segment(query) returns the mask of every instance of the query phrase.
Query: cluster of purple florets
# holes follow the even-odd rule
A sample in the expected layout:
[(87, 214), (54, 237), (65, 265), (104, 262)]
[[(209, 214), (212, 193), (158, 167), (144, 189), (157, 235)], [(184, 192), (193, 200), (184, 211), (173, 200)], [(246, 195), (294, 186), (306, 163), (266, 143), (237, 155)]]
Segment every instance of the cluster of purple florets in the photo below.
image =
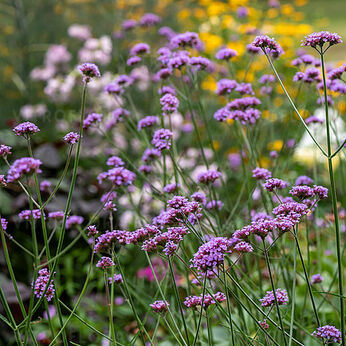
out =
[(70, 229), (73, 226), (77, 225), (81, 225), (83, 223), (84, 219), (82, 216), (74, 215), (72, 215), (68, 217), (66, 221), (66, 229)]
[(90, 82), (92, 79), (93, 78), (100, 78), (101, 76), (100, 72), (97, 66), (98, 65), (96, 65), (92, 63), (84, 63), (78, 67), (79, 71), (82, 73), (83, 77), (83, 81), (86, 83)]
[(265, 35), (259, 35), (261, 36), (256, 36), (253, 42), (252, 43), (253, 46), (261, 49), (265, 52), (267, 52), (273, 56), (273, 57), (277, 57), (281, 55), (283, 51), (279, 43), (276, 42), (274, 38), (270, 38), (269, 36)]
[(325, 325), (325, 326), (318, 327), (311, 335), (319, 339), (323, 340), (324, 343), (341, 343), (342, 339), (342, 336), (340, 331), (334, 326), (329, 325)]
[(41, 217), (41, 210), (39, 209), (34, 209), (32, 210), (24, 210), (19, 213), (18, 216), (21, 220), (30, 220), (32, 216), (33, 219), (40, 219)]
[(218, 179), (221, 177), (221, 173), (218, 171), (211, 169), (205, 172), (199, 173), (197, 179), (198, 183), (203, 184), (213, 183)]
[(234, 57), (235, 57), (239, 54), (234, 50), (229, 48), (221, 48), (216, 54), (216, 59), (221, 60), (225, 60), (227, 61)]
[(89, 113), (85, 119), (84, 118), (83, 125), (83, 129), (87, 129), (93, 124), (98, 123), (96, 122), (101, 122), (103, 115), (98, 113)]
[(160, 99), (160, 103), (162, 107), (163, 114), (170, 114), (177, 111), (177, 109), (179, 105), (179, 101), (176, 96), (173, 95), (169, 93), (165, 93)]
[(34, 173), (41, 173), (40, 166), (42, 163), (39, 159), (35, 159), (30, 157), (24, 157), (22, 158), (14, 161), (14, 162), (9, 169), (7, 175), (7, 182), (11, 183), (20, 179), (24, 176), (27, 175)]
[(167, 302), (161, 301), (163, 300), (158, 300), (149, 305), (153, 310), (154, 312), (162, 314), (167, 312), (169, 305), (169, 303)]
[(266, 190), (271, 192), (275, 190), (279, 190), (284, 189), (289, 186), (289, 183), (280, 179), (276, 178), (270, 178), (268, 179), (267, 179), (263, 185), (263, 186)]
[(149, 128), (157, 124), (159, 120), (160, 119), (156, 116), (146, 116), (139, 121), (137, 125), (139, 131), (145, 128)]
[(17, 136), (27, 136), (33, 134), (34, 134), (40, 131), (38, 127), (34, 124), (30, 122), (25, 122), (16, 126), (13, 130)]
[(161, 128), (163, 129), (156, 130), (153, 136), (152, 143), (153, 146), (157, 149), (161, 151), (170, 149), (171, 145), (171, 140), (173, 136), (173, 134), (170, 130)]
[(264, 168), (257, 167), (253, 170), (252, 171), (253, 177), (258, 180), (266, 180), (271, 178), (272, 176), (271, 172), (268, 170)]
[(109, 181), (116, 187), (132, 185), (136, 177), (135, 173), (132, 172), (125, 168), (121, 166), (119, 166), (108, 170), (108, 171), (100, 173), (98, 176), (98, 180), (100, 184), (106, 179)]
[(113, 277), (111, 277), (108, 279), (110, 284), (114, 283), (115, 284), (119, 285), (119, 284), (123, 283), (123, 279), (121, 274), (114, 274)]
[(104, 270), (115, 265), (112, 259), (109, 257), (103, 256), (105, 257), (101, 257), (101, 259), (97, 262), (96, 267), (100, 268)]
[(342, 42), (342, 41), (341, 37), (337, 34), (335, 33), (331, 33), (327, 31), (322, 31), (320, 32), (315, 32), (307, 36), (306, 36), (304, 40), (302, 40), (302, 45), (305, 46), (309, 46), (313, 48), (316, 48), (317, 46), (322, 48), (325, 43), (329, 43), (330, 46), (333, 45), (337, 44)]
[(64, 137), (65, 142), (72, 145), (77, 143), (78, 142), (80, 137), (78, 133), (74, 132), (71, 132), (67, 133)]
[(5, 145), (1, 144), (0, 147), (0, 156), (2, 157), (6, 157), (6, 156), (11, 154), (12, 147)]
[(286, 290), (278, 288), (278, 289), (275, 290), (275, 296), (274, 295), (273, 291), (267, 291), (266, 295), (262, 298), (260, 300), (262, 306), (265, 307), (269, 307), (275, 304), (275, 297), (276, 295), (276, 298), (278, 305), (286, 305), (288, 302), (288, 296)]
[[(34, 292), (36, 297), (39, 298), (42, 296), (46, 288), (49, 281), (50, 273), (49, 269), (44, 268), (38, 271), (38, 276), (33, 286), (34, 288)], [(53, 282), (51, 281), (49, 285), (45, 294), (47, 301), (49, 301), (53, 298), (54, 294), (55, 291)]]
[(202, 306), (202, 301), (203, 303), (203, 308), (207, 309), (210, 306), (216, 304), (216, 302), (221, 303), (226, 300), (226, 297), (224, 293), (220, 292), (216, 292), (216, 293), (212, 295), (208, 294), (197, 296), (189, 296), (185, 298), (184, 305), (189, 308), (197, 308), (198, 306)]

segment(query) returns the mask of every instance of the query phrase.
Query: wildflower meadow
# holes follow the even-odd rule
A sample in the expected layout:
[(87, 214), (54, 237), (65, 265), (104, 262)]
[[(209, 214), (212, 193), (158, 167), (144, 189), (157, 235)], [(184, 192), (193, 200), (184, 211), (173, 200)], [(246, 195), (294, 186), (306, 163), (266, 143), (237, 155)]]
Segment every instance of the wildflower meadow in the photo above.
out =
[[(239, 0), (199, 1), (92, 0), (42, 1), (17, 0), (0, 3), (0, 17), (4, 25), (0, 39), (2, 108), (0, 126), (0, 299), (0, 345), (177, 345), (184, 346), (207, 345), (278, 345), (346, 345), (345, 310), (346, 164), (345, 160), (346, 132), (346, 95), (345, 22), (336, 33), (316, 10), (320, 1)], [(330, 0), (330, 8), (340, 5), (340, 16), (346, 9), (342, 1)]]

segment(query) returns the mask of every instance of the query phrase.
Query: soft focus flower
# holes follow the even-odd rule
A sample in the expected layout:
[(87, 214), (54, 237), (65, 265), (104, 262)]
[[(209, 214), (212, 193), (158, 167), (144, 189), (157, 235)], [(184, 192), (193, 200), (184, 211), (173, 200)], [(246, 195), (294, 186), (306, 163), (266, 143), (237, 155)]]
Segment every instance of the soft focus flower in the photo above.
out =
[(342, 338), (341, 333), (335, 326), (327, 325), (319, 327), (311, 334), (315, 337), (322, 340), (325, 343), (341, 343)]
[(25, 175), (28, 175), (34, 173), (41, 173), (40, 166), (42, 163), (40, 160), (29, 157), (25, 157), (20, 159), (14, 161), (14, 162), (11, 166), (8, 171), (7, 178), (7, 182), (12, 182), (16, 181), (20, 179)]
[(282, 189), (286, 188), (289, 184), (289, 183), (280, 179), (276, 178), (270, 178), (266, 180), (263, 186), (265, 189), (272, 192), (275, 189)]
[(169, 114), (177, 111), (177, 109), (179, 105), (179, 101), (174, 95), (167, 93), (168, 94), (164, 94), (160, 99), (160, 103), (162, 107), (162, 110), (164, 114)]
[[(47, 286), (49, 279), (50, 275), (50, 271), (45, 268), (38, 271), (38, 276), (34, 284), (33, 284), (35, 296), (39, 299), (43, 294)], [(49, 301), (53, 298), (54, 294), (55, 291), (53, 282), (51, 281), (49, 285), (45, 294), (47, 301)]]
[(97, 235), (99, 233), (95, 225), (90, 225), (90, 227), (89, 225), (87, 229), (88, 231), (88, 237), (93, 237)]
[(315, 274), (311, 276), (311, 284), (315, 284), (320, 283), (325, 279), (319, 274)]
[(145, 128), (151, 127), (156, 124), (158, 123), (159, 119), (157, 116), (147, 116), (139, 121), (137, 125), (139, 131)]
[(114, 274), (113, 277), (111, 277), (108, 279), (110, 284), (114, 283), (119, 285), (120, 284), (123, 282), (122, 275), (120, 274)]
[(256, 178), (258, 180), (265, 180), (270, 179), (272, 175), (270, 171), (264, 168), (262, 168), (256, 167), (253, 171), (252, 169), (253, 177)]
[(101, 257), (101, 259), (97, 262), (96, 267), (100, 268), (104, 270), (105, 270), (110, 267), (115, 265), (111, 258), (109, 257)]
[(74, 132), (71, 132), (67, 133), (64, 137), (64, 141), (67, 143), (72, 145), (77, 143), (78, 142), (80, 137), (78, 133)]
[(5, 145), (1, 144), (0, 147), (0, 156), (2, 157), (6, 157), (6, 156), (11, 154), (12, 147)]
[(91, 63), (84, 63), (78, 67), (83, 76), (83, 81), (86, 83), (90, 82), (92, 79), (93, 78), (100, 78), (101, 76), (101, 75), (98, 68), (95, 64)]
[(198, 183), (203, 184), (213, 183), (218, 179), (221, 177), (221, 173), (215, 170), (211, 169), (210, 170), (200, 173), (197, 178)]
[(169, 149), (171, 145), (171, 140), (173, 136), (173, 134), (170, 130), (166, 129), (160, 129), (156, 131), (155, 131), (152, 142), (153, 146), (161, 151), (165, 149)]
[(318, 46), (322, 48), (325, 43), (329, 43), (330, 46), (337, 44), (342, 42), (341, 36), (335, 33), (331, 33), (327, 31), (323, 31), (319, 32), (315, 32), (307, 36), (306, 36), (304, 40), (302, 40), (302, 46), (309, 46), (313, 48), (317, 48), (315, 47)]
[(167, 312), (168, 308), (169, 305), (171, 305), (167, 302), (161, 301), (163, 300), (159, 300), (149, 305), (153, 310), (154, 312), (159, 313), (163, 313)]
[(75, 225), (79, 225), (83, 223), (84, 219), (83, 217), (75, 215), (71, 215), (73, 216), (69, 216), (66, 221), (66, 229), (68, 229)]
[[(284, 290), (279, 288), (275, 290), (276, 299), (278, 304), (279, 305), (286, 305), (288, 302), (288, 298), (286, 290)], [(267, 291), (267, 294), (261, 299), (260, 300), (262, 306), (265, 307), (269, 307), (275, 303), (275, 298), (273, 292), (274, 291)]]
[(96, 122), (101, 122), (103, 115), (98, 113), (89, 113), (85, 119), (84, 118), (83, 125), (83, 129), (87, 129), (93, 124), (98, 123)]
[(34, 124), (30, 122), (25, 122), (16, 126), (13, 130), (17, 136), (25, 136), (30, 135), (36, 133), (40, 131), (38, 127)]

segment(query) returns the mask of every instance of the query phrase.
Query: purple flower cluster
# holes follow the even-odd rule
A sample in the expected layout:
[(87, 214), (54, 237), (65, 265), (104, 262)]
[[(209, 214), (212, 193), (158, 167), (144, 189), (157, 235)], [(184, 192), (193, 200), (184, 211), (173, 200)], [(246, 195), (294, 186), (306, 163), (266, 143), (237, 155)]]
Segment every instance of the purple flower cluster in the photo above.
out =
[(170, 41), (170, 43), (173, 48), (183, 48), (187, 47), (194, 48), (200, 48), (202, 43), (201, 42), (199, 38), (197, 33), (193, 32), (184, 32), (186, 33), (179, 34), (174, 36)]
[(208, 270), (213, 270), (223, 263), (226, 254), (232, 253), (231, 246), (232, 248), (232, 242), (228, 239), (224, 237), (215, 237), (206, 243), (200, 246), (197, 252), (193, 255), (191, 267), (195, 267), (200, 271), (205, 272)]
[(304, 40), (302, 40), (302, 46), (309, 46), (313, 48), (315, 48), (318, 46), (322, 48), (325, 43), (329, 43), (329, 46), (331, 46), (342, 42), (341, 36), (335, 33), (331, 33), (327, 31), (322, 31), (320, 32), (315, 32), (307, 36), (306, 36)]
[(153, 310), (154, 312), (162, 314), (167, 312), (168, 310), (169, 303), (167, 302), (161, 301), (163, 300), (158, 300), (149, 305)]
[[(49, 281), (50, 273), (48, 269), (44, 268), (38, 271), (38, 276), (33, 286), (34, 286), (34, 293), (37, 298), (40, 298), (43, 294), (46, 288)], [(53, 282), (51, 281), (49, 285), (45, 294), (47, 301), (49, 301), (53, 298), (54, 294), (55, 291)]]
[(170, 148), (171, 144), (171, 140), (173, 136), (173, 134), (170, 130), (166, 129), (160, 129), (156, 131), (155, 131), (152, 142), (153, 146), (157, 149), (161, 151), (167, 149), (167, 150)]
[(190, 65), (194, 67), (198, 70), (205, 70), (211, 68), (212, 68), (212, 64), (210, 60), (204, 57), (198, 56), (196, 57), (192, 57), (190, 60)]
[(148, 44), (144, 43), (138, 43), (131, 48), (130, 53), (131, 56), (135, 56), (145, 54), (149, 54), (150, 52), (150, 46)]
[(145, 13), (139, 20), (139, 25), (143, 27), (149, 27), (154, 26), (160, 22), (161, 20), (161, 18), (155, 14), (151, 13)]
[(200, 184), (204, 184), (213, 183), (218, 179), (221, 177), (221, 173), (215, 170), (211, 169), (209, 170), (208, 170), (199, 174), (198, 173), (197, 182)]
[(146, 148), (142, 156), (142, 161), (145, 162), (149, 162), (154, 160), (155, 159), (159, 158), (161, 155), (161, 151), (159, 149), (151, 148)]
[(88, 237), (93, 237), (97, 235), (99, 233), (95, 225), (90, 225), (90, 227), (89, 225), (87, 229), (88, 231)]
[(5, 218), (1, 218), (0, 220), (1, 222), (1, 226), (3, 230), (6, 230), (7, 228), (8, 222)]
[(270, 171), (264, 168), (261, 168), (257, 167), (253, 170), (252, 171), (253, 175), (252, 175), (255, 179), (260, 180), (265, 180), (270, 179), (272, 175)]
[(312, 67), (307, 69), (306, 68), (305, 72), (297, 72), (293, 78), (293, 81), (301, 81), (305, 83), (311, 84), (312, 83), (317, 82), (317, 83), (321, 81), (320, 72), (317, 68)]
[(121, 274), (114, 274), (113, 277), (111, 277), (108, 279), (110, 284), (114, 283), (119, 285), (120, 284), (123, 282), (123, 279)]
[(157, 116), (146, 116), (138, 122), (137, 126), (139, 131), (145, 128), (148, 128), (153, 126), (158, 123), (159, 119)]
[(177, 109), (179, 105), (179, 100), (173, 95), (169, 93), (165, 94), (160, 98), (160, 103), (162, 107), (163, 114), (167, 115), (177, 111)]
[(203, 303), (203, 308), (207, 309), (207, 308), (212, 305), (217, 303), (215, 302), (221, 303), (226, 300), (226, 297), (224, 293), (220, 292), (216, 292), (216, 293), (212, 295), (208, 294), (205, 294), (203, 300), (203, 293), (199, 296), (189, 296), (185, 298), (184, 305), (189, 308), (197, 308), (198, 306), (202, 306), (202, 301)]
[(283, 189), (287, 187), (288, 187), (289, 183), (280, 179), (276, 178), (270, 178), (266, 180), (263, 186), (266, 190), (271, 192), (275, 190), (273, 189)]
[(66, 229), (70, 229), (72, 226), (77, 225), (81, 225), (83, 223), (84, 219), (83, 217), (76, 215), (71, 215), (73, 216), (69, 216), (66, 221)]
[(100, 268), (104, 270), (115, 265), (111, 258), (109, 257), (104, 257), (106, 256), (102, 257), (101, 258), (98, 262), (97, 261), (96, 267)]
[(85, 119), (84, 118), (83, 125), (83, 129), (87, 129), (93, 124), (97, 122), (101, 122), (103, 115), (98, 113), (89, 113)]
[(5, 145), (1, 144), (0, 147), (0, 156), (2, 157), (6, 157), (6, 156), (11, 154), (12, 147)]
[(55, 211), (57, 212), (49, 212), (48, 214), (48, 218), (58, 220), (60, 219), (61, 221), (64, 217), (64, 212), (60, 211)]
[(67, 143), (72, 145), (77, 143), (78, 142), (80, 137), (78, 133), (74, 132), (71, 132), (67, 133), (64, 137), (64, 141)]
[(229, 60), (234, 57), (238, 55), (238, 54), (235, 50), (228, 48), (221, 48), (216, 54), (216, 59), (221, 60)]
[(269, 52), (273, 57), (277, 57), (281, 55), (283, 51), (280, 45), (276, 42), (274, 38), (270, 38), (269, 36), (265, 35), (259, 35), (261, 36), (256, 36), (252, 44), (255, 47), (260, 48), (265, 52), (269, 51)]
[(218, 95), (224, 95), (229, 94), (234, 90), (237, 88), (238, 84), (235, 80), (225, 79), (221, 79), (216, 83), (217, 88), (215, 92)]
[(301, 185), (310, 185), (314, 182), (313, 181), (310, 177), (306, 176), (302, 175), (304, 176), (300, 176), (296, 179), (295, 184), (296, 186)]
[(23, 177), (25, 175), (31, 174), (35, 172), (36, 173), (41, 173), (40, 166), (42, 163), (39, 159), (35, 159), (30, 157), (26, 157), (19, 159), (14, 161), (14, 162), (11, 166), (8, 171), (7, 178), (7, 182), (11, 183), (12, 182), (16, 181)]
[(33, 219), (40, 219), (41, 217), (41, 210), (39, 209), (33, 209), (32, 211), (30, 210), (25, 210), (21, 211), (18, 215), (21, 220), (30, 220), (32, 215)]
[(17, 136), (27, 136), (36, 133), (40, 131), (38, 127), (34, 124), (30, 122), (23, 122), (15, 127), (13, 130)]
[[(275, 291), (276, 298), (278, 305), (286, 305), (288, 302), (288, 296), (286, 290), (278, 288)], [(268, 307), (272, 306), (275, 302), (275, 297), (273, 291), (267, 291), (266, 295), (262, 298), (260, 300), (262, 306), (264, 307)]]
[(318, 273), (319, 274), (315, 274), (311, 276), (311, 284), (315, 284), (320, 283), (325, 279)]
[(325, 325), (325, 326), (318, 327), (311, 335), (319, 339), (322, 339), (324, 343), (337, 343), (341, 344), (342, 340), (341, 332), (334, 326), (329, 325)]
[(116, 156), (113, 156), (109, 157), (106, 163), (108, 166), (119, 167), (124, 166), (125, 164), (124, 162), (120, 157)]
[(164, 186), (163, 191), (167, 193), (173, 193), (175, 192), (181, 187), (180, 184), (172, 183), (170, 184), (166, 184), (168, 185)]
[(101, 76), (100, 72), (98, 68), (95, 64), (91, 63), (83, 63), (82, 65), (78, 66), (78, 68), (82, 74), (83, 76), (83, 81), (86, 83), (90, 82), (92, 79), (93, 78), (100, 78)]

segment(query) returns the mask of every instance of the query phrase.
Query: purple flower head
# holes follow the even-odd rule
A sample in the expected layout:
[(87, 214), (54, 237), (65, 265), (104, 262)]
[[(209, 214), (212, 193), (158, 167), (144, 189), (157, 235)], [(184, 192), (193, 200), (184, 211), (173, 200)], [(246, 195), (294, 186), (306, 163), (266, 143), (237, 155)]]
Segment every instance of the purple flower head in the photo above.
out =
[(218, 200), (213, 200), (211, 201), (210, 201), (205, 205), (206, 209), (211, 210), (211, 209), (220, 210), (223, 208), (224, 204), (222, 201)]
[(159, 70), (156, 74), (157, 79), (160, 80), (166, 79), (172, 75), (172, 69), (170, 68), (163, 68)]
[(266, 319), (262, 320), (264, 321), (259, 321), (259, 323), (262, 327), (264, 329), (269, 329), (269, 324), (268, 324)]
[(170, 39), (176, 35), (176, 32), (174, 30), (167, 26), (165, 26), (161, 27), (158, 31), (158, 34), (162, 36), (164, 36), (168, 39), (170, 40)]
[(242, 95), (248, 94), (249, 95), (254, 95), (254, 93), (252, 89), (252, 85), (249, 83), (242, 83), (238, 84), (235, 90), (241, 94)]
[(41, 182), (40, 183), (39, 187), (40, 191), (44, 192), (48, 192), (50, 187), (51, 187), (51, 182), (46, 180), (44, 180)]
[(38, 127), (34, 124), (30, 122), (23, 122), (15, 127), (13, 130), (17, 136), (27, 136), (36, 133), (40, 131)]
[(244, 253), (248, 253), (253, 252), (253, 248), (249, 243), (242, 241), (235, 245), (233, 249), (238, 252)]
[(167, 193), (173, 193), (177, 191), (177, 189), (179, 189), (181, 187), (180, 184), (172, 183), (170, 184), (166, 184), (168, 185), (164, 186), (163, 191)]
[(109, 158), (108, 159), (106, 163), (108, 166), (119, 167), (124, 166), (125, 164), (123, 160), (117, 156), (112, 156)]
[(186, 32), (184, 33), (175, 35), (170, 41), (171, 46), (174, 48), (180, 48), (178, 47), (184, 48), (186, 47), (197, 48), (201, 46), (201, 42), (199, 38), (197, 33), (193, 32)]
[(132, 19), (127, 19), (122, 22), (122, 28), (124, 31), (128, 31), (136, 27), (137, 24), (136, 20)]
[(178, 248), (178, 244), (172, 241), (168, 241), (165, 245), (163, 251), (166, 256), (171, 256), (176, 252)]
[(82, 74), (83, 76), (83, 81), (86, 83), (90, 82), (92, 79), (93, 78), (100, 78), (101, 76), (100, 72), (98, 68), (95, 64), (91, 63), (83, 63), (82, 65), (78, 66), (78, 68)]
[[(132, 66), (140, 63), (143, 60), (138, 56), (133, 56), (129, 58), (126, 63), (127, 63), (127, 66)], [(122, 89), (119, 87), (118, 85), (118, 89)]]
[(60, 211), (55, 211), (57, 212), (49, 212), (48, 214), (48, 218), (58, 220), (62, 220), (64, 217), (64, 212)]
[(145, 162), (149, 162), (154, 160), (155, 159), (160, 157), (161, 155), (161, 151), (158, 149), (150, 148), (146, 148), (142, 156), (142, 161)]
[(253, 170), (252, 171), (253, 175), (252, 175), (255, 179), (260, 180), (266, 180), (270, 178), (271, 178), (272, 175), (270, 171), (264, 168), (261, 168), (257, 167)]
[(140, 165), (138, 168), (139, 171), (144, 174), (150, 174), (152, 171), (152, 167), (148, 165)]
[(194, 201), (201, 203), (202, 205), (206, 204), (206, 197), (204, 193), (202, 192), (196, 192), (192, 194), (191, 197)]
[(312, 55), (306, 54), (304, 54), (300, 56), (301, 61), (305, 64), (308, 65), (310, 65), (314, 63), (315, 59)]
[(318, 45), (322, 50), (322, 48), (325, 43), (329, 43), (329, 46), (331, 46), (342, 42), (341, 36), (335, 33), (331, 33), (327, 31), (323, 31), (319, 32), (315, 32), (307, 36), (306, 36), (304, 40), (302, 40), (302, 46), (309, 46), (315, 49)]
[(139, 22), (140, 26), (145, 27), (149, 27), (153, 26), (157, 24), (161, 21), (161, 18), (158, 16), (152, 13), (145, 13), (139, 20)]
[(291, 195), (296, 197), (300, 199), (303, 199), (312, 197), (316, 194), (315, 193), (314, 189), (309, 186), (305, 185), (299, 185), (292, 187), (292, 188), (289, 192)]
[(215, 92), (218, 95), (224, 95), (229, 94), (234, 90), (237, 88), (238, 84), (235, 80), (224, 79), (220, 79), (216, 84), (217, 88)]
[(296, 179), (295, 184), (296, 186), (301, 185), (310, 185), (314, 182), (313, 181), (310, 177), (306, 176), (302, 175), (304, 176), (300, 176)]
[(213, 183), (218, 179), (221, 177), (221, 173), (215, 170), (211, 169), (209, 170), (208, 170), (199, 174), (198, 175), (197, 179), (198, 183), (203, 184)]
[(221, 60), (229, 60), (234, 57), (238, 55), (238, 54), (235, 50), (228, 48), (221, 48), (216, 54), (216, 59)]
[(7, 228), (8, 223), (6, 219), (5, 218), (1, 218), (0, 222), (1, 220), (1, 226), (3, 230), (6, 230)]
[(220, 265), (224, 262), (225, 255), (232, 253), (231, 248), (231, 244), (230, 240), (224, 237), (215, 237), (206, 243), (200, 246), (197, 252), (192, 256), (194, 256), (191, 260), (191, 267), (197, 268), (200, 271), (205, 272), (208, 270), (212, 270)]
[(289, 183), (280, 179), (276, 178), (271, 178), (266, 180), (263, 186), (267, 191), (271, 191), (271, 192), (275, 189), (283, 189), (287, 187), (288, 187)]
[(101, 258), (98, 262), (97, 261), (96, 267), (100, 268), (104, 270), (115, 265), (111, 258), (109, 257), (104, 257), (106, 256), (102, 257)]
[(261, 52), (261, 48), (257, 47), (252, 44), (248, 44), (246, 47), (248, 53), (253, 54), (257, 54)]
[(84, 219), (83, 217), (75, 215), (71, 215), (73, 216), (69, 216), (66, 221), (66, 229), (68, 229), (75, 225), (81, 225), (83, 223)]
[(215, 112), (213, 116), (217, 121), (221, 122), (226, 121), (226, 120), (231, 118), (232, 113), (225, 107), (223, 107)]
[(130, 51), (130, 55), (133, 56), (145, 54), (149, 54), (150, 52), (150, 46), (148, 44), (144, 43), (138, 43), (132, 47)]
[(123, 282), (123, 279), (121, 274), (114, 274), (112, 278), (111, 276), (108, 280), (109, 280), (109, 284), (110, 284), (114, 283), (119, 285), (120, 284)]
[(239, 98), (235, 99), (227, 104), (226, 107), (231, 110), (246, 110), (247, 108), (256, 106), (261, 104), (260, 100), (258, 98), (254, 97), (242, 97), (244, 98)]
[(160, 99), (160, 103), (162, 107), (162, 110), (164, 114), (169, 114), (177, 111), (177, 109), (179, 105), (179, 101), (174, 95), (170, 94), (164, 94)]
[(116, 84), (121, 87), (127, 87), (133, 84), (134, 80), (133, 78), (128, 76), (124, 74), (117, 76), (117, 77), (114, 82)]
[(284, 202), (272, 210), (272, 213), (281, 219), (283, 218), (287, 218), (293, 221), (298, 222), (303, 215), (307, 214), (309, 210), (307, 206), (306, 205), (302, 203), (292, 202)]
[(98, 123), (96, 122), (101, 122), (103, 115), (98, 113), (89, 113), (85, 119), (84, 118), (83, 125), (83, 129), (87, 129), (93, 124)]
[(171, 70), (176, 69), (180, 69), (185, 66), (189, 64), (190, 60), (190, 53), (186, 51), (178, 51), (180, 52), (175, 52), (169, 59), (167, 63), (168, 66)]
[(78, 133), (74, 132), (70, 132), (66, 134), (63, 139), (64, 139), (65, 142), (72, 145), (77, 143), (78, 142), (80, 137)]
[(252, 44), (255, 47), (260, 48), (264, 51), (269, 51), (274, 57), (281, 55), (283, 51), (280, 45), (276, 42), (274, 38), (270, 38), (269, 36), (265, 35), (259, 35), (261, 36), (256, 36)]
[(206, 309), (217, 302), (221, 303), (222, 302), (226, 300), (226, 297), (224, 293), (220, 292), (216, 292), (216, 293), (212, 295), (208, 294), (205, 294), (203, 300), (203, 293), (199, 296), (189, 296), (185, 298), (184, 305), (189, 308), (195, 308), (198, 306), (202, 306), (202, 301), (203, 303), (203, 308)]
[(173, 136), (173, 134), (170, 130), (166, 129), (160, 129), (156, 131), (155, 131), (152, 142), (153, 146), (157, 149), (161, 151), (167, 149), (169, 149), (171, 145), (171, 140)]
[(2, 157), (6, 157), (6, 156), (11, 154), (12, 147), (5, 145), (1, 144), (0, 147), (0, 156)]
[(153, 310), (154, 312), (162, 314), (167, 312), (168, 310), (168, 306), (171, 305), (167, 302), (161, 301), (163, 300), (158, 300), (149, 305)]
[(195, 67), (195, 68), (199, 70), (203, 70), (207, 69), (211, 67), (211, 61), (208, 59), (207, 58), (198, 56), (199, 57), (192, 57), (190, 60), (190, 65)]
[[(276, 299), (278, 303), (278, 305), (286, 305), (288, 302), (288, 296), (286, 290), (284, 290), (279, 288), (275, 290)], [(267, 294), (261, 299), (260, 300), (262, 306), (264, 307), (268, 307), (272, 306), (275, 302), (275, 299), (273, 291), (267, 291)]]
[(158, 90), (158, 94), (161, 96), (165, 95), (166, 94), (170, 94), (174, 96), (176, 95), (176, 91), (174, 87), (170, 86), (164, 86)]
[(107, 171), (105, 177), (115, 185), (115, 187), (125, 186), (132, 185), (136, 177), (136, 175), (132, 172), (128, 170), (123, 167), (116, 167)]
[(314, 193), (320, 198), (318, 199), (326, 199), (328, 196), (328, 189), (322, 186), (318, 186), (314, 185), (313, 188)]
[(328, 79), (332, 80), (341, 79), (343, 73), (346, 72), (346, 63), (344, 63), (344, 64), (337, 68), (333, 69), (332, 70), (328, 72)]
[(245, 125), (250, 124), (254, 124), (258, 118), (259, 118), (261, 113), (259, 110), (252, 108), (247, 108), (249, 109), (241, 110), (236, 110), (232, 111), (230, 117), (231, 119), (239, 121), (241, 124)]
[(341, 332), (334, 326), (329, 325), (325, 325), (325, 326), (318, 327), (311, 335), (315, 337), (322, 340), (325, 343), (337, 343), (341, 344), (342, 340)]
[(275, 82), (275, 76), (271, 74), (266, 74), (262, 75), (259, 79), (259, 83), (262, 84), (272, 83)]
[(7, 182), (11, 183), (21, 178), (25, 175), (28, 175), (34, 173), (41, 173), (40, 166), (42, 163), (39, 159), (35, 159), (30, 157), (26, 157), (19, 159), (14, 161), (14, 162), (10, 168), (9, 168), (7, 176)]
[(89, 225), (87, 229), (88, 231), (88, 237), (93, 237), (97, 235), (99, 233), (95, 225), (90, 225), (90, 227)]
[(249, 14), (249, 8), (245, 6), (240, 6), (242, 7), (238, 7), (236, 13), (239, 18), (243, 18), (248, 16)]
[(305, 123), (308, 125), (311, 124), (315, 124), (320, 123), (320, 124), (324, 123), (324, 120), (319, 118), (318, 117), (313, 115), (314, 116), (311, 116), (305, 119)]
[(311, 284), (315, 284), (320, 283), (325, 279), (318, 273), (319, 274), (315, 274), (311, 276)]
[[(37, 298), (43, 297), (42, 296), (46, 288), (49, 281), (50, 273), (49, 269), (44, 268), (38, 271), (38, 276), (34, 284), (33, 283), (34, 293)], [(49, 301), (53, 298), (54, 294), (55, 291), (53, 282), (51, 281), (49, 285), (45, 294), (47, 301)]]
[(123, 94), (124, 90), (120, 85), (114, 82), (111, 82), (104, 87), (104, 91), (108, 93), (109, 94), (119, 95)]

